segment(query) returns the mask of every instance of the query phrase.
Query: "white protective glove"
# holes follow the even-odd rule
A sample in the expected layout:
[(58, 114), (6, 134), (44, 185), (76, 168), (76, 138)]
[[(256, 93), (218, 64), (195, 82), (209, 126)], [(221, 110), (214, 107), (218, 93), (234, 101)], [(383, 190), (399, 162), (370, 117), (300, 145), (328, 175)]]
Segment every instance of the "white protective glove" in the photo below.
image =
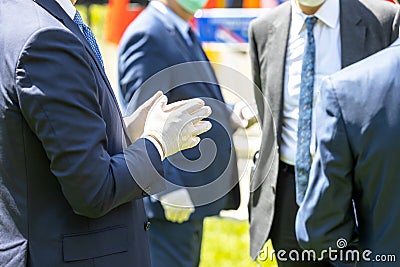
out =
[(160, 97), (150, 110), (144, 127), (143, 136), (150, 136), (160, 143), (164, 154), (164, 158), (176, 153), (182, 150), (194, 147), (200, 142), (200, 138), (197, 136), (207, 131), (211, 128), (211, 123), (208, 121), (200, 121), (211, 114), (211, 108), (205, 105), (204, 101), (198, 98), (186, 100), (178, 101), (167, 105), (168, 98), (165, 95)]
[(244, 101), (240, 101), (236, 103), (235, 102), (233, 110), (231, 114), (231, 119), (232, 127), (235, 129), (240, 128), (244, 129), (248, 128), (253, 125), (257, 121), (256, 116), (248, 104), (247, 105)]
[(124, 117), (124, 121), (126, 126), (129, 137), (132, 143), (134, 142), (141, 137), (143, 133), (144, 127), (148, 114), (149, 111), (154, 104), (163, 94), (160, 90), (157, 93), (136, 109), (134, 113), (126, 117)]
[(192, 213), (195, 211), (192, 201), (188, 192), (186, 189), (179, 189), (174, 191), (173, 191), (162, 196), (159, 199), (164, 210), (164, 213), (167, 220), (172, 222), (181, 223), (187, 221)]

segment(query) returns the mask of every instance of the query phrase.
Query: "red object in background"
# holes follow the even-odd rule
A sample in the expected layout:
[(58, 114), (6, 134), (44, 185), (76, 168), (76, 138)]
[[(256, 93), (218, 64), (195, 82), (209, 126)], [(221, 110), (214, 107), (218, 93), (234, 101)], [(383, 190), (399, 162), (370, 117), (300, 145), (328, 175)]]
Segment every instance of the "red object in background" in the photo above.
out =
[(209, 0), (206, 4), (204, 8), (213, 8), (217, 7), (217, 0)]
[(110, 42), (118, 44), (125, 30), (128, 26), (140, 13), (144, 8), (138, 5), (135, 5), (134, 8), (130, 8), (130, 0), (109, 0), (109, 3), (107, 7), (107, 13), (105, 27), (105, 39)]

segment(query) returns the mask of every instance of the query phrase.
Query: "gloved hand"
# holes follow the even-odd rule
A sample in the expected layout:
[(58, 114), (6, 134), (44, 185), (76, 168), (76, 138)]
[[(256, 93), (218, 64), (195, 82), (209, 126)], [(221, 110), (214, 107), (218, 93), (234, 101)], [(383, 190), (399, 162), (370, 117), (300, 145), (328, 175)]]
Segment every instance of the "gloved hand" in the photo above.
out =
[(149, 111), (154, 104), (163, 94), (160, 90), (157, 93), (136, 109), (134, 113), (126, 117), (124, 117), (124, 121), (126, 126), (129, 137), (132, 143), (134, 142), (141, 137), (143, 133), (144, 127), (147, 117)]
[(236, 103), (235, 102), (233, 110), (231, 114), (231, 119), (232, 127), (235, 129), (240, 128), (244, 128), (242, 129), (248, 128), (253, 125), (257, 121), (256, 116), (246, 102), (242, 101), (240, 101)]
[(197, 98), (175, 102), (167, 105), (168, 98), (164, 95), (153, 105), (148, 114), (144, 129), (143, 136), (151, 136), (159, 142), (164, 152), (164, 158), (176, 153), (179, 151), (196, 146), (200, 141), (199, 135), (207, 131), (211, 128), (211, 123), (208, 121), (200, 121), (211, 114), (211, 108), (205, 105), (204, 101)]
[(162, 196), (159, 199), (164, 210), (164, 213), (167, 220), (173, 222), (180, 223), (184, 222), (188, 220), (190, 216), (195, 210), (189, 194), (186, 189), (179, 189), (174, 191), (173, 191)]

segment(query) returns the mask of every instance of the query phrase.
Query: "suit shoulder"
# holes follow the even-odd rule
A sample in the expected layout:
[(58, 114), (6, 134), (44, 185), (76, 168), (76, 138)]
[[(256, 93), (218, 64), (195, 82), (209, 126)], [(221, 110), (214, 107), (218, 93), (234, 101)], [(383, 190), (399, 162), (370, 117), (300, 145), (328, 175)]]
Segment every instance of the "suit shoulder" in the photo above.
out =
[(368, 11), (373, 13), (380, 21), (383, 20), (388, 19), (393, 20), (393, 19), (396, 15), (399, 9), (399, 6), (389, 2), (390, 1), (382, 0), (362, 0), (359, 2), (367, 8), (366, 12)]
[(260, 32), (258, 31), (265, 32), (266, 28), (279, 18), (286, 15), (290, 15), (290, 1), (288, 1), (274, 8), (266, 10), (265, 13), (264, 13), (255, 19), (251, 21), (250, 25), (250, 29), (255, 32)]
[[(366, 97), (370, 96), (371, 84), (374, 88), (378, 83), (382, 87), (387, 81), (396, 79), (397, 72), (392, 70), (397, 68), (398, 62), (400, 58), (400, 41), (396, 41), (393, 45), (374, 54), (337, 72), (330, 77), (330, 80), (339, 94), (346, 94), (350, 91), (356, 90), (360, 92), (366, 91)], [(353, 90), (349, 90), (350, 87)], [(375, 87), (374, 91), (376, 91)]]
[(162, 22), (156, 17), (151, 14), (146, 8), (135, 20), (130, 23), (123, 35), (120, 42), (122, 44), (130, 42), (134, 39), (136, 41), (142, 38), (146, 38), (146, 42), (160, 38), (166, 33), (166, 29)]

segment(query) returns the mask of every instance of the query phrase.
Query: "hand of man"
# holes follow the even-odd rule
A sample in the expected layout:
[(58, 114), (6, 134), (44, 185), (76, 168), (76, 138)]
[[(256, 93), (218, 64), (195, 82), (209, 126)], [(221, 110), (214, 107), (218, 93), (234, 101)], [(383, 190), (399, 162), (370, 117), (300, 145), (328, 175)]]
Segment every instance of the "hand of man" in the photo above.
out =
[(253, 125), (257, 121), (256, 116), (250, 107), (244, 101), (240, 101), (236, 103), (235, 102), (233, 110), (231, 114), (231, 120), (232, 126), (234, 129), (241, 128), (243, 129), (248, 128)]
[(155, 94), (138, 108), (136, 109), (134, 113), (126, 117), (124, 117), (124, 121), (126, 126), (129, 137), (130, 138), (132, 143), (134, 142), (142, 136), (144, 128), (148, 113), (151, 108), (163, 94), (161, 91), (159, 91)]
[(211, 113), (211, 108), (205, 105), (204, 101), (197, 98), (175, 102), (167, 105), (168, 98), (164, 95), (158, 99), (149, 111), (144, 128), (143, 136), (151, 136), (159, 142), (164, 152), (164, 158), (183, 150), (196, 146), (200, 141), (199, 135), (207, 131), (211, 128), (211, 123), (208, 121), (202, 121), (202, 119), (207, 118)]
[(186, 189), (180, 189), (171, 192), (160, 197), (160, 201), (163, 208), (165, 216), (167, 220), (173, 222), (180, 223), (184, 222), (188, 220), (190, 216), (195, 210), (189, 194)]

